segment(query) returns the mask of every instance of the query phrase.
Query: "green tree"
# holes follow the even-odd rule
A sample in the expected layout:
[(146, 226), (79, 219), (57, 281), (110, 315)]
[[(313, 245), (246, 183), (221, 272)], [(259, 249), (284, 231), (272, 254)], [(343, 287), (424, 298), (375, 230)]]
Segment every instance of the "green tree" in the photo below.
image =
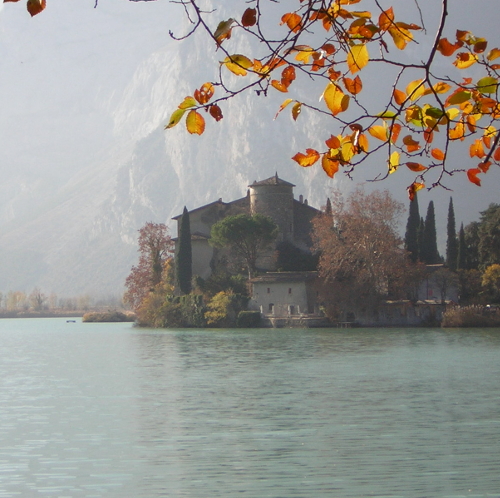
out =
[(176, 283), (182, 294), (188, 294), (191, 292), (192, 278), (192, 250), (191, 241), (190, 218), (189, 213), (186, 207), (184, 207), (179, 226), (177, 252), (175, 256), (175, 265)]
[(456, 226), (454, 208), (453, 204), (453, 200), (450, 196), (449, 209), (448, 209), (447, 232), (446, 259), (447, 266), (452, 270), (457, 270), (458, 246), (458, 240), (456, 234)]
[(260, 214), (249, 215), (245, 214), (238, 214), (240, 215), (229, 216), (214, 224), (211, 229), (211, 233), (210, 244), (215, 247), (224, 248), (228, 248), (233, 255), (243, 260), (247, 269), (249, 278), (251, 279), (256, 270), (257, 258), (270, 248), (275, 241), (278, 234), (278, 228), (271, 218)]
[(417, 262), (419, 255), (419, 246), (418, 235), (420, 223), (420, 218), (418, 202), (418, 198), (416, 195), (413, 200), (410, 201), (408, 218), (406, 227), (405, 238), (405, 249), (409, 252), (409, 256), (412, 262)]
[(422, 261), (427, 264), (436, 264), (440, 262), (440, 258), (437, 247), (437, 242), (435, 218), (434, 203), (430, 200), (428, 207), (424, 225), (422, 240), (421, 252), (420, 256)]
[(496, 302), (500, 302), (500, 264), (494, 264), (487, 267), (484, 272), (482, 278), (482, 286), (487, 289), (488, 294), (492, 301)]
[(467, 249), (465, 239), (465, 232), (464, 227), (462, 222), (459, 232), (458, 242), (457, 265), (457, 269), (462, 270), (467, 269)]
[(481, 212), (478, 234), (479, 238), (479, 243), (478, 248), (480, 264), (481, 268), (485, 268), (492, 265), (500, 263), (500, 205), (491, 203), (486, 210)]
[(468, 224), (464, 229), (467, 260), (467, 269), (478, 269), (480, 264), (479, 253), (479, 234), (480, 222), (475, 221)]

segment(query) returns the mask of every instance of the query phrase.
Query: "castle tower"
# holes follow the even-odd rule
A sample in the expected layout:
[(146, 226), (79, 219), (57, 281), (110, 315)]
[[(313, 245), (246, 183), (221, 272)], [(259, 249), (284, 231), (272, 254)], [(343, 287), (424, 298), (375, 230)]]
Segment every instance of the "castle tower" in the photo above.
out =
[(257, 213), (268, 216), (276, 223), (279, 229), (278, 242), (283, 241), (288, 241), (293, 242), (294, 236), (294, 204), (293, 189), (294, 185), (279, 178), (277, 172), (274, 176), (259, 182), (255, 182), (249, 186), (250, 190), (250, 211), (252, 215)]

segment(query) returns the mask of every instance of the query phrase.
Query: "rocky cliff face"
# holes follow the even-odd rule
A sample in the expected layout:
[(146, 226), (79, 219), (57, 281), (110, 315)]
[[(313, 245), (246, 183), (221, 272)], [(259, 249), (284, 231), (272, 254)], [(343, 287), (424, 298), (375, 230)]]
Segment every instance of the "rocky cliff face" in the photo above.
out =
[[(54, 292), (61, 296), (88, 293), (95, 295), (118, 294), (122, 292), (124, 279), (137, 258), (136, 247), (137, 230), (147, 221), (170, 223), (171, 217), (181, 212), (184, 205), (192, 209), (221, 197), (228, 201), (245, 195), (248, 183), (272, 176), (277, 170), (279, 176), (297, 185), (294, 193), (304, 195), (313, 206), (323, 205), (331, 187), (319, 170), (302, 170), (289, 159), (301, 147), (293, 138), (293, 128), (302, 125), (292, 124), (288, 116), (280, 116), (279, 122), (272, 119), (280, 101), (250, 96), (235, 99), (223, 107), (225, 118), (217, 124), (207, 116), (207, 131), (201, 137), (189, 135), (181, 125), (171, 130), (162, 129), (181, 99), (202, 83), (211, 79), (215, 65), (199, 64), (204, 60), (217, 57), (213, 49), (195, 39), (181, 44), (171, 43), (143, 58), (119, 95), (96, 92), (95, 105), (106, 114), (109, 137), (104, 147), (93, 151), (92, 159), (62, 182), (44, 180), (43, 187), (30, 184), (26, 187), (45, 192), (30, 203), (29, 191), (10, 198), (10, 204), (18, 207), (8, 212), (8, 202), (4, 207), (3, 233), (0, 238), (0, 291), (23, 290), (28, 292), (36, 285), (46, 293)], [(314, 142), (315, 121), (307, 121), (310, 138)]]

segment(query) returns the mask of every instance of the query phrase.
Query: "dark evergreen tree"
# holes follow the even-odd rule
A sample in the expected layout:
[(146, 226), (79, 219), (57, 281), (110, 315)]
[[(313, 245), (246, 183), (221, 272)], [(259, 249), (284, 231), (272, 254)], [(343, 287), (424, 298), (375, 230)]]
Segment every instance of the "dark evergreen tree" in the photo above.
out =
[(189, 212), (185, 206), (183, 212), (180, 222), (179, 227), (177, 253), (175, 259), (175, 264), (176, 284), (182, 294), (188, 294), (191, 292), (192, 270), (192, 251), (191, 240), (190, 221)]
[(327, 198), (327, 200), (325, 210), (325, 214), (330, 215), (332, 215), (332, 206), (330, 198)]
[(479, 232), (480, 222), (475, 221), (468, 224), (464, 229), (466, 249), (466, 268), (470, 270), (473, 269), (477, 270), (479, 266)]
[(456, 227), (455, 216), (452, 197), (450, 197), (449, 207), (448, 211), (447, 230), (446, 260), (447, 267), (454, 271), (457, 269), (458, 247), (458, 242), (456, 234)]
[(437, 241), (435, 219), (435, 214), (433, 201), (430, 201), (428, 207), (424, 225), (420, 258), (425, 264), (436, 264), (440, 263), (441, 259), (437, 249)]
[(419, 237), (420, 217), (417, 197), (416, 195), (412, 201), (410, 201), (409, 210), (409, 214), (406, 227), (405, 238), (405, 249), (409, 252), (409, 256), (412, 262), (416, 262), (419, 257)]
[(422, 257), (422, 250), (423, 238), (425, 223), (423, 217), (420, 217), (420, 220), (417, 234), (418, 252), (418, 260), (423, 262)]
[(463, 223), (462, 223), (459, 231), (458, 244), (457, 265), (457, 269), (463, 270), (467, 268), (467, 248), (465, 238), (465, 233)]

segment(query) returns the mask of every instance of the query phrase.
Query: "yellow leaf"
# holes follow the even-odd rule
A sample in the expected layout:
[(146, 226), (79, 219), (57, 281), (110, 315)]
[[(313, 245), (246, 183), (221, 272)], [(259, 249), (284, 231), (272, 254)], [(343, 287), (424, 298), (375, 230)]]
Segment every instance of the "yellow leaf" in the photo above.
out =
[(301, 112), (301, 108), (302, 104), (300, 102), (296, 102), (292, 108), (292, 116), (294, 120), (295, 121), (296, 121)]
[(410, 201), (413, 201), (417, 192), (426, 186), (424, 185), (426, 184), (419, 182), (415, 182), (407, 188), (407, 189)]
[(388, 139), (388, 131), (387, 126), (384, 122), (384, 125), (379, 125), (373, 126), (368, 129), (368, 132), (374, 137), (382, 141), (387, 141)]
[(398, 170), (400, 156), (399, 152), (395, 151), (390, 155), (389, 162), (389, 174), (391, 174)]
[(492, 61), (500, 57), (500, 49), (498, 48), (494, 48), (489, 52), (487, 57), (488, 61)]
[(197, 104), (196, 100), (191, 96), (187, 96), (182, 103), (178, 106), (180, 110), (181, 109), (186, 109), (191, 107), (195, 107)]
[(187, 131), (191, 134), (196, 134), (200, 135), (204, 132), (205, 128), (205, 121), (202, 115), (195, 110), (191, 110), (188, 114), (186, 120), (186, 125)]
[(186, 111), (185, 109), (177, 109), (177, 110), (173, 112), (170, 118), (169, 122), (165, 127), (165, 129), (169, 129), (172, 128), (178, 124)]
[(306, 149), (306, 154), (300, 153), (300, 152), (291, 158), (301, 166), (304, 167), (308, 167), (313, 165), (320, 158), (320, 154), (316, 150), (312, 149)]
[(434, 91), (439, 94), (447, 93), (451, 88), (452, 87), (448, 84), (444, 82), (439, 82), (433, 86)]
[(415, 80), (409, 83), (407, 87), (406, 88), (406, 93), (412, 101), (415, 101), (423, 95), (425, 91), (425, 89), (422, 78), (418, 80)]
[(340, 153), (342, 161), (346, 163), (350, 162), (350, 161), (355, 154), (355, 150), (353, 146), (352, 142), (348, 141), (348, 142), (343, 143), (341, 149), (340, 148)]
[(459, 69), (465, 69), (471, 66), (477, 62), (478, 60), (478, 56), (467, 52), (463, 52), (458, 54), (456, 59), (453, 64)]
[(247, 69), (249, 69), (253, 66), (253, 62), (245, 56), (240, 54), (235, 54), (225, 58), (222, 62), (226, 67), (230, 71), (234, 74), (240, 76), (245, 76), (247, 73)]
[(329, 83), (326, 88), (322, 96), (324, 99), (327, 106), (334, 116), (338, 114), (347, 110), (349, 103), (349, 96), (345, 95), (339, 87), (333, 83)]
[(274, 118), (274, 120), (278, 117), (279, 113), (285, 109), (292, 101), (293, 103), (293, 99), (289, 99), (291, 98), (287, 99), (286, 99), (281, 105), (279, 109)]
[(446, 111), (446, 114), (449, 120), (452, 121), (460, 114), (460, 110), (456, 108), (451, 108)]
[(369, 60), (369, 54), (367, 48), (365, 44), (358, 45), (354, 45), (350, 47), (350, 50), (347, 56), (347, 64), (352, 74), (360, 70), (368, 64)]
[(392, 37), (395, 44), (398, 49), (404, 50), (406, 46), (409, 41), (413, 40), (413, 36), (411, 32), (407, 29), (398, 23), (396, 23), (396, 27), (390, 27), (388, 31)]

